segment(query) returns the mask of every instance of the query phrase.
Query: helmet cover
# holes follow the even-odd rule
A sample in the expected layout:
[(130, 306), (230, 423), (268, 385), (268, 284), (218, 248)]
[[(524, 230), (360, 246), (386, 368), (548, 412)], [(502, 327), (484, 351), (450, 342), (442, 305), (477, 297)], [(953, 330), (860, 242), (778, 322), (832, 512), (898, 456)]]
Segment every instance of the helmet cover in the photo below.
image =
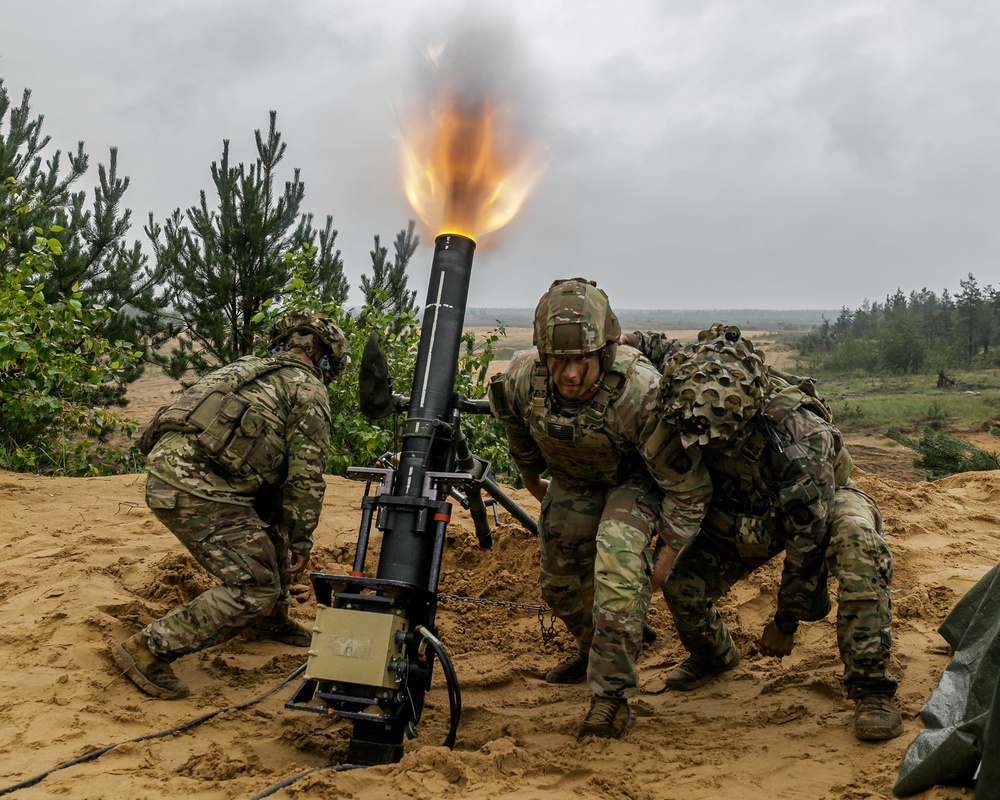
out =
[(743, 338), (739, 328), (716, 323), (699, 334), (698, 342), (686, 348), (664, 364), (659, 393), (659, 402), (663, 415), (675, 418), (684, 446), (731, 443), (764, 405), (767, 384), (765, 363), (750, 340)]
[[(274, 353), (297, 347), (303, 349), (323, 375), (324, 382), (328, 384), (345, 370), (350, 361), (347, 351), (347, 341), (343, 333), (333, 320), (328, 317), (311, 312), (291, 311), (277, 318), (273, 324), (269, 352)], [(312, 340), (314, 336), (325, 348), (325, 352), (317, 358)]]
[(558, 357), (573, 357), (584, 356), (602, 350), (609, 344), (616, 345), (621, 329), (618, 319), (612, 310), (607, 296), (604, 291), (597, 288), (596, 283), (582, 278), (554, 281), (540, 300), (535, 310), (533, 343), (542, 355)]

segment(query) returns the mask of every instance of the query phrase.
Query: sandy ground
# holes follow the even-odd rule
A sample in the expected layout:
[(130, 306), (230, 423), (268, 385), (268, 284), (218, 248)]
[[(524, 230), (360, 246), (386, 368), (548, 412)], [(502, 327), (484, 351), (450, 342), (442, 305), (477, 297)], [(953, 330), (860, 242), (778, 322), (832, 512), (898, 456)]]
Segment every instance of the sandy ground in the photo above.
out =
[[(904, 736), (888, 743), (859, 743), (851, 731), (853, 705), (842, 692), (833, 618), (801, 626), (796, 650), (783, 661), (759, 655), (754, 642), (773, 611), (780, 564), (770, 565), (735, 590), (721, 605), (744, 658), (738, 669), (692, 693), (661, 691), (663, 674), (683, 657), (661, 597), (655, 599), (649, 620), (660, 637), (639, 659), (644, 691), (634, 700), (639, 722), (625, 741), (574, 741), (591, 696), (585, 686), (549, 687), (541, 677), (572, 645), (563, 632), (544, 645), (540, 620), (532, 610), (443, 599), (438, 609), (439, 630), (460, 679), (464, 709), (455, 750), (442, 747), (448, 724), (448, 699), (439, 669), (416, 740), (408, 742), (399, 764), (340, 772), (317, 771), (271, 795), (278, 798), (534, 798), (862, 800), (891, 797), (899, 762), (921, 726), (917, 715), (949, 660), (937, 627), (954, 604), (1000, 557), (1000, 472), (965, 474), (929, 484), (910, 465), (912, 454), (874, 439), (852, 441), (858, 483), (879, 501), (895, 560), (893, 669), (900, 681), (899, 701), (906, 725)], [(171, 702), (149, 698), (119, 676), (108, 649), (144, 624), (207, 588), (210, 580), (144, 506), (142, 475), (60, 480), (0, 472), (0, 514), (6, 521), (0, 547), (0, 792), (47, 772), (41, 781), (13, 793), (17, 798), (251, 798), (290, 777), (346, 761), (351, 726), (337, 719), (283, 708), (298, 682), (280, 685), (306, 659), (302, 649), (238, 639), (176, 662), (176, 672), (193, 690), (188, 698)], [(450, 528), (439, 590), (448, 595), (537, 604), (537, 541), (503, 513), (493, 551), (479, 551), (469, 517), (458, 508)], [(352, 564), (363, 484), (330, 477), (312, 569), (343, 574)], [(170, 386), (150, 380), (132, 404), (135, 416), (164, 402)], [(310, 588), (298, 585), (293, 616), (310, 625), (316, 609)], [(934, 788), (915, 797), (938, 800), (973, 797), (972, 789)], [(134, 741), (227, 708), (199, 726), (138, 742)], [(118, 744), (98, 758), (52, 770), (97, 749)], [(525, 491), (511, 492), (532, 514), (538, 506)], [(282, 687), (243, 710), (233, 708)]]

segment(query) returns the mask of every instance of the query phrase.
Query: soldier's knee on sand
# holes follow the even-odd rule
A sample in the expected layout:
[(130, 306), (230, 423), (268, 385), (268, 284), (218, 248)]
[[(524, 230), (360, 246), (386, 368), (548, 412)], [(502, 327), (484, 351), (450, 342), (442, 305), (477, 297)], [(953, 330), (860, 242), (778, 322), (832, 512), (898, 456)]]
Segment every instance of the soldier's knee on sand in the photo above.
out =
[(276, 577), (273, 582), (265, 584), (244, 584), (242, 588), (243, 599), (246, 603), (246, 617), (254, 619), (265, 616), (273, 610), (279, 601), (281, 594), (280, 582)]
[(666, 604), (672, 613), (682, 615), (687, 611), (692, 611), (702, 606), (707, 600), (703, 591), (696, 591), (688, 581), (684, 580), (676, 573), (671, 572), (662, 583), (662, 591)]

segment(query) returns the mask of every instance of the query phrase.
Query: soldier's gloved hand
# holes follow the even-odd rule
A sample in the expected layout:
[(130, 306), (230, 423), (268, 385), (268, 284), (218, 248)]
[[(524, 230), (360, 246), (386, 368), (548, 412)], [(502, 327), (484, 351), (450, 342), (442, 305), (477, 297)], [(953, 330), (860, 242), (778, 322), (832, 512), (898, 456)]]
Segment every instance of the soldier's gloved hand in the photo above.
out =
[(289, 555), (289, 565), (288, 572), (290, 577), (296, 577), (302, 573), (306, 568), (309, 562), (309, 556), (292, 551)]
[(651, 581), (652, 587), (654, 591), (661, 588), (664, 581), (670, 572), (679, 550), (663, 543), (660, 539), (654, 551), (653, 566)]
[(762, 654), (766, 656), (775, 656), (779, 659), (790, 654), (794, 646), (795, 633), (785, 634), (778, 629), (773, 619), (764, 629), (759, 642), (759, 647)]

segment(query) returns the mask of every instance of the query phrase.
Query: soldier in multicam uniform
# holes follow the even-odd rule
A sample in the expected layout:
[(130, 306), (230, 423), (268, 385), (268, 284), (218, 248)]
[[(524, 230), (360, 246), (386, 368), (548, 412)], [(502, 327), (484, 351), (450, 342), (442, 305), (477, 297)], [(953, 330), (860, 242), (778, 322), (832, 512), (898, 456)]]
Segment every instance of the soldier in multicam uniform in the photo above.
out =
[(308, 563), (325, 490), (323, 472), (329, 449), (331, 413), (327, 386), (347, 364), (345, 337), (332, 321), (319, 315), (291, 312), (275, 323), (268, 357), (247, 356), (210, 373), (158, 413), (144, 433), (139, 447), (147, 453), (146, 501), (152, 512), (220, 583), (113, 648), (113, 658), (145, 693), (168, 700), (185, 696), (189, 691), (169, 667), (176, 658), (223, 642), (242, 632), (251, 639), (272, 639), (299, 646), (309, 646), (312, 634), (289, 617), (289, 585)]
[[(544, 599), (576, 639), (575, 653), (547, 673), (547, 682), (566, 684), (587, 681), (595, 696), (577, 737), (623, 738), (635, 718), (627, 700), (639, 690), (635, 660), (641, 648), (643, 622), (650, 600), (650, 541), (663, 505), (660, 484), (671, 487), (676, 476), (667, 460), (648, 457), (643, 448), (645, 431), (658, 428), (653, 412), (660, 374), (632, 347), (619, 347), (620, 326), (604, 292), (583, 278), (554, 282), (537, 306), (534, 322), (534, 349), (517, 353), (506, 372), (491, 378), (489, 396), (494, 415), (505, 423), (511, 453), (527, 488), (541, 503), (539, 526), (541, 561), (539, 581)], [(661, 448), (658, 455), (683, 454), (679, 445), (675, 449)], [(548, 469), (550, 481), (540, 477)]]
[(711, 497), (705, 517), (697, 527), (679, 531), (677, 518), (666, 521), (676, 537), (691, 540), (679, 554), (670, 546), (660, 546), (655, 561), (653, 585), (661, 585), (681, 639), (690, 656), (667, 676), (667, 687), (688, 691), (738, 664), (741, 657), (714, 603), (736, 583), (783, 551), (785, 556), (774, 619), (765, 626), (759, 644), (762, 654), (781, 658), (791, 652), (799, 622), (823, 619), (832, 608), (827, 586), (828, 571), (838, 579), (837, 635), (847, 695), (856, 702), (854, 725), (858, 739), (881, 740), (899, 736), (904, 728), (893, 698), (898, 684), (888, 671), (891, 642), (891, 555), (882, 534), (881, 516), (875, 502), (851, 482), (852, 461), (825, 403), (815, 394), (813, 383), (770, 369), (737, 328), (716, 325), (700, 334), (699, 342), (665, 361), (659, 401), (667, 438), (678, 435), (692, 458), (692, 480), (685, 492), (674, 496), (679, 505), (692, 498), (699, 506)]

